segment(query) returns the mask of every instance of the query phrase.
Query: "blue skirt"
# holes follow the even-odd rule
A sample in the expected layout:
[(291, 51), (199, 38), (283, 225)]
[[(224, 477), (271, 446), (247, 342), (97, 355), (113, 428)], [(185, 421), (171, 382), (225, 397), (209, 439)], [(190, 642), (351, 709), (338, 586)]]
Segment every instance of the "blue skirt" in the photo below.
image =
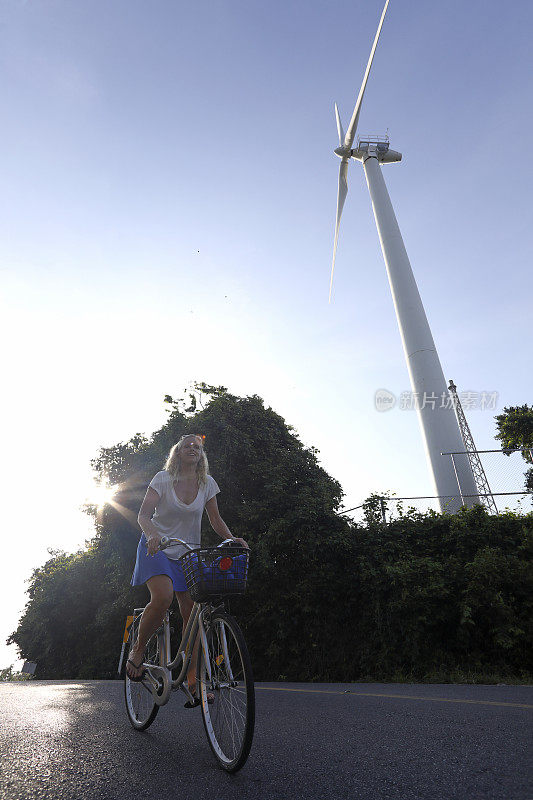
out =
[(182, 592), (187, 590), (184, 574), (179, 562), (171, 559), (163, 552), (159, 552), (154, 556), (147, 555), (147, 546), (145, 537), (142, 535), (138, 545), (136, 561), (134, 570), (131, 581), (132, 586), (142, 585), (150, 578), (157, 575), (167, 575), (172, 580), (174, 591)]

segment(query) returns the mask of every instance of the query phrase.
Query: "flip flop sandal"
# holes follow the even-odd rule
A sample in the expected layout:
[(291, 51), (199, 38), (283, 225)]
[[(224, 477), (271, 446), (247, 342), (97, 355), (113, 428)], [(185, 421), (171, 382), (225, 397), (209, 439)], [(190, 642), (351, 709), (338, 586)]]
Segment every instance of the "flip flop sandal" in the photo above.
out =
[[(184, 704), (184, 708), (191, 709), (196, 707), (201, 704), (201, 700), (197, 697), (196, 692), (196, 688), (193, 692), (189, 689), (193, 697), (194, 702), (188, 701)], [(209, 691), (207, 695), (208, 699), (208, 704), (213, 704), (215, 699), (214, 695)]]
[[(144, 669), (142, 673), (137, 676), (133, 676), (128, 673), (126, 668), (126, 672), (130, 681), (135, 682), (142, 682), (142, 681), (146, 675), (146, 670)], [(127, 660), (127, 664), (129, 664), (136, 670), (140, 669), (144, 661), (144, 652), (139, 663), (140, 664), (136, 664), (130, 659)]]

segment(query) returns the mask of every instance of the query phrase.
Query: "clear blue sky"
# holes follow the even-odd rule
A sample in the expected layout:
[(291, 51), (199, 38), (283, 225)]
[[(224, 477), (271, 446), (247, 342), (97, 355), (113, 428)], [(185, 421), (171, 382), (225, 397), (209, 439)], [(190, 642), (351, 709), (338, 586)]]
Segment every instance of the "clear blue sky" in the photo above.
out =
[[(323, 466), (344, 485), (347, 506), (358, 504), (371, 490), (433, 494), (415, 412), (397, 410), (378, 415), (372, 403), (375, 389), (409, 390), (409, 381), (367, 190), (360, 164), (352, 163), (339, 243), (333, 302), (327, 305), (338, 168), (333, 102), (338, 101), (345, 127), (351, 115), (381, 10), (381, 0), (325, 2), (115, 2), (44, 0), (37, 2), (3, 2), (0, 7), (1, 162), (0, 257), (4, 389), (0, 401), (3, 435), (4, 539), (2, 617), (0, 668), (15, 657), (1, 647), (24, 605), (24, 579), (47, 558), (46, 547), (78, 548), (91, 533), (80, 506), (91, 490), (89, 462), (99, 447), (127, 439), (138, 430), (149, 433), (164, 423), (163, 394), (178, 394), (192, 379), (223, 384), (236, 394), (258, 393), (297, 429), (305, 443), (319, 447)], [(494, 447), (494, 415), (505, 405), (531, 402), (531, 167), (533, 5), (522, 0), (504, 8), (492, 0), (438, 3), (391, 0), (360, 117), (360, 133), (390, 133), (392, 147), (403, 153), (403, 162), (386, 168), (386, 178), (444, 368), (462, 390), (499, 392), (495, 411), (473, 411), (468, 418), (479, 447)]]

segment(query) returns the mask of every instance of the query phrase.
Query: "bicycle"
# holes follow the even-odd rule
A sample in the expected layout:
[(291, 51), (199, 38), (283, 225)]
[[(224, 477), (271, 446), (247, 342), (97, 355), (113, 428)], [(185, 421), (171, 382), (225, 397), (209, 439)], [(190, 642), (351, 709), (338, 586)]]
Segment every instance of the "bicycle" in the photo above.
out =
[[(194, 604), (175, 658), (171, 653), (169, 614), (167, 610), (162, 626), (150, 638), (145, 652), (144, 671), (141, 681), (131, 681), (126, 670), (124, 688), (127, 713), (132, 726), (139, 731), (146, 730), (153, 722), (160, 708), (168, 702), (172, 691), (181, 690), (192, 704), (195, 700), (188, 688), (186, 679), (197, 634), (200, 638), (197, 655), (196, 674), (196, 693), (199, 698), (205, 731), (211, 748), (221, 767), (232, 774), (240, 769), (247, 760), (252, 743), (255, 719), (255, 697), (251, 663), (243, 634), (235, 619), (224, 610), (224, 597), (245, 593), (249, 551), (244, 547), (228, 546), (233, 540), (227, 539), (215, 548), (195, 549), (180, 539), (162, 537), (160, 549), (176, 544), (183, 544), (189, 549), (180, 559), (188, 589)], [(121, 675), (125, 647), (129, 643), (130, 650), (137, 636), (139, 621), (144, 609), (136, 609), (127, 619), (118, 671)], [(173, 672), (177, 667), (180, 673), (174, 679)]]

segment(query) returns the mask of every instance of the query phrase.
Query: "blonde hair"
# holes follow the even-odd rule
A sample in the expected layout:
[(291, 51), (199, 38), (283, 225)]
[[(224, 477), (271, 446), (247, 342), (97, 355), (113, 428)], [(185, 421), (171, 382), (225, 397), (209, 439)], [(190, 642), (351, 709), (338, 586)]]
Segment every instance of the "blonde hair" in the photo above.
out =
[(200, 485), (207, 483), (207, 478), (209, 467), (207, 457), (203, 448), (203, 442), (201, 436), (194, 434), (186, 434), (180, 438), (178, 442), (172, 447), (167, 458), (164, 468), (171, 476), (174, 480), (178, 481), (180, 476), (180, 451), (185, 439), (193, 436), (201, 444), (201, 455), (196, 468), (196, 474)]

